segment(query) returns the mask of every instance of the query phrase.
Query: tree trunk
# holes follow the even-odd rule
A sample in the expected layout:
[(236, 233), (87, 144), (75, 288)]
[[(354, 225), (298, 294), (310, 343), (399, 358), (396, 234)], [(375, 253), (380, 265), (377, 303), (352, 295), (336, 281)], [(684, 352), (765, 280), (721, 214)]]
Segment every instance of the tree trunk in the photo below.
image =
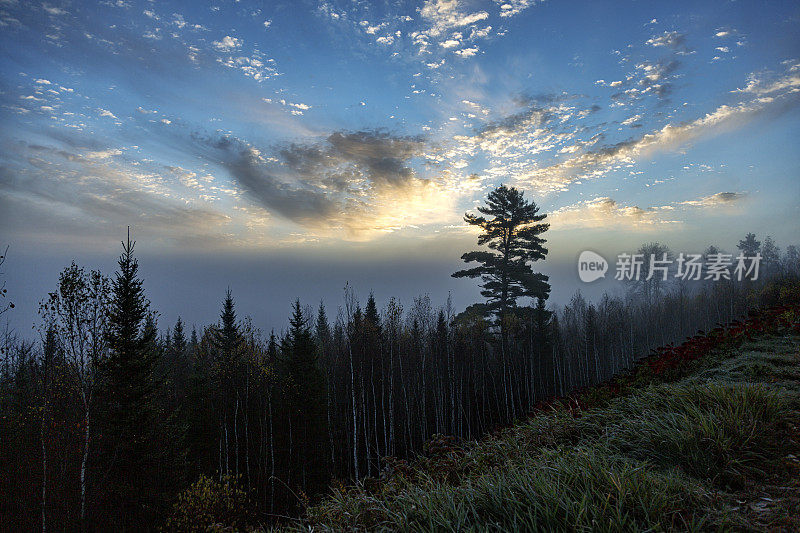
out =
[(84, 532), (86, 529), (86, 470), (88, 461), (89, 453), (90, 420), (89, 406), (87, 402), (85, 405), (84, 418), (85, 429), (84, 434), (84, 441), (80, 475), (81, 503), (81, 527)]

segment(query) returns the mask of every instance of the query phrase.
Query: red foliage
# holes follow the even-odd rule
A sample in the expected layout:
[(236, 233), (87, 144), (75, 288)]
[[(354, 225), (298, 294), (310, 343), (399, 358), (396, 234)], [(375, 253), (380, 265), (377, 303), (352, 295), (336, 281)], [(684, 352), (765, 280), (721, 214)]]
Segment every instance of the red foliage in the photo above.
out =
[(668, 345), (656, 348), (646, 361), (649, 368), (657, 375), (661, 374), (670, 369), (675, 369), (685, 362), (696, 360), (713, 349), (730, 342), (735, 341), (750, 340), (758, 334), (783, 329), (790, 329), (797, 332), (800, 325), (795, 317), (800, 309), (799, 305), (782, 305), (770, 307), (759, 312), (751, 312), (744, 321), (737, 320), (725, 325), (720, 325), (708, 332), (699, 331), (696, 335), (690, 337), (679, 346)]

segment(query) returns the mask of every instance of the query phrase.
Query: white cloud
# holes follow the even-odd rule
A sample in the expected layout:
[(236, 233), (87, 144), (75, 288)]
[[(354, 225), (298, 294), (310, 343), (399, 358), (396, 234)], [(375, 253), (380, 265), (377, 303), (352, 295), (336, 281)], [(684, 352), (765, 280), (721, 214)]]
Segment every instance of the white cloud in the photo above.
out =
[(63, 15), (67, 13), (65, 10), (55, 6), (52, 6), (48, 4), (43, 4), (42, 9), (50, 15), (56, 16), (57, 15)]
[(468, 13), (461, 10), (458, 0), (426, 0), (419, 11), (422, 18), (430, 22), (431, 26), (427, 33), (432, 36), (438, 36), (448, 32), (449, 30), (466, 26), (487, 19), (490, 15), (485, 11), (480, 11)]
[(99, 116), (102, 117), (108, 117), (116, 120), (117, 118), (111, 111), (101, 108), (99, 110), (98, 108)]
[(621, 122), (623, 123), (620, 124), (627, 125), (631, 125), (636, 123), (640, 120), (641, 120), (642, 116), (638, 114), (636, 114)]
[(462, 57), (466, 58), (475, 56), (478, 53), (479, 49), (476, 45), (476, 47), (472, 47), (454, 51), (454, 53)]
[(790, 61), (787, 75), (776, 77), (767, 72), (760, 75), (752, 74), (748, 77), (748, 84), (743, 88), (739, 88), (731, 92), (742, 93), (748, 93), (761, 96), (770, 95), (777, 92), (792, 93), (800, 92), (800, 63), (795, 64)]
[(668, 32), (665, 31), (663, 34), (653, 37), (646, 41), (646, 44), (656, 47), (661, 47), (678, 48), (685, 45), (685, 34), (682, 34), (676, 31)]
[(500, 17), (511, 17), (516, 15), (535, 4), (537, 0), (494, 0), (496, 4), (500, 4)]
[(730, 205), (747, 196), (747, 193), (727, 192), (721, 192), (695, 200), (684, 201), (679, 203), (683, 205), (701, 207), (715, 207), (719, 206)]
[(217, 50), (224, 52), (230, 52), (240, 48), (242, 45), (242, 40), (237, 38), (232, 37), (228, 35), (219, 41), (213, 41), (212, 44)]
[(664, 219), (659, 212), (658, 208), (643, 208), (633, 205), (622, 205), (612, 198), (608, 197), (600, 197), (583, 201), (557, 209), (547, 216), (553, 229), (576, 228), (606, 228), (611, 227), (621, 230), (632, 228), (642, 229), (665, 224), (673, 224), (678, 221)]

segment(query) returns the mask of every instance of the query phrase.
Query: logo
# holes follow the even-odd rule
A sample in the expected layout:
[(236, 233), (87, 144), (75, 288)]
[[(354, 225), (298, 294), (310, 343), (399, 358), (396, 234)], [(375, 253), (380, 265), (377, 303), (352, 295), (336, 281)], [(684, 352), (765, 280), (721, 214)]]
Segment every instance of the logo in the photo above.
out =
[(581, 281), (589, 283), (604, 277), (608, 269), (608, 262), (600, 255), (592, 251), (582, 251), (579, 257), (578, 264), (578, 274)]

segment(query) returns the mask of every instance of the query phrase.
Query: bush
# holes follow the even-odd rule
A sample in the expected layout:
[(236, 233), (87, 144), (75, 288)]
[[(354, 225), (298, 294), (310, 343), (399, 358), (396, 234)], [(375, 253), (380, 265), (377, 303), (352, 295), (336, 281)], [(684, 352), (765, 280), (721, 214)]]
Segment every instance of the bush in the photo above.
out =
[(254, 505), (249, 499), (246, 491), (239, 487), (236, 479), (231, 476), (225, 476), (219, 481), (201, 474), (201, 478), (182, 493), (175, 504), (172, 512), (165, 525), (165, 531), (189, 532), (226, 531), (224, 530), (239, 531), (251, 529), (258, 523)]

